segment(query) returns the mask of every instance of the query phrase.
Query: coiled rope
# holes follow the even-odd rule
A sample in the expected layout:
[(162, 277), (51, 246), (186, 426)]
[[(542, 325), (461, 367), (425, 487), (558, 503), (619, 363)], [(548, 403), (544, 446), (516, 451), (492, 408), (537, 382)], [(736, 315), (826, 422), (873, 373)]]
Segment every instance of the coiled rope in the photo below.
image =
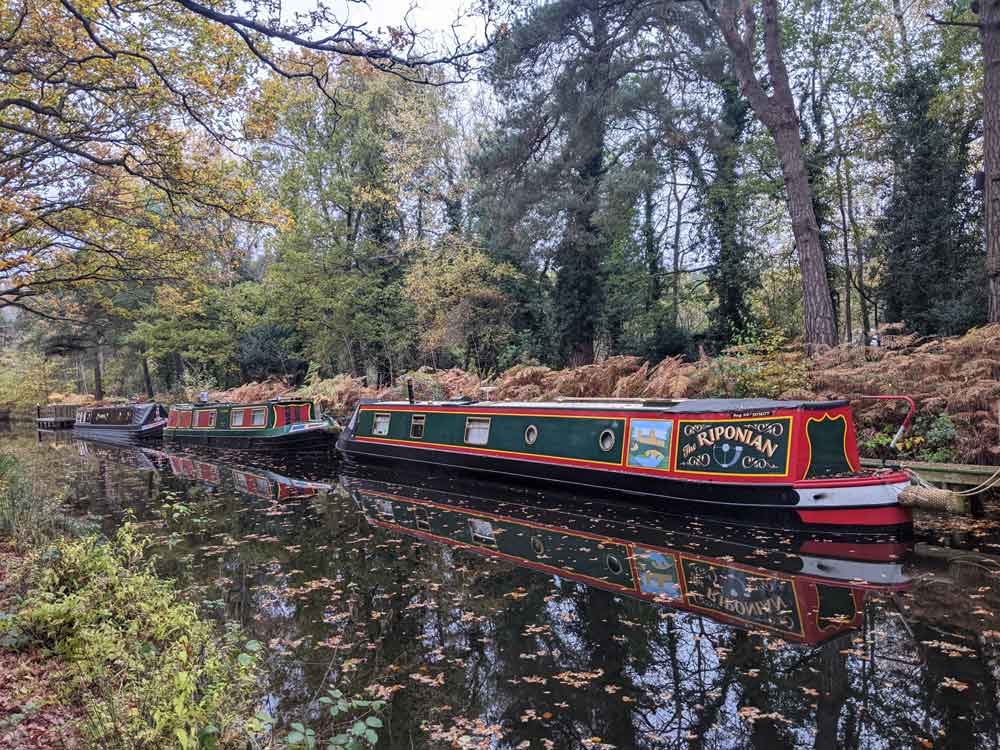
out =
[[(970, 497), (987, 491), (993, 488), (1000, 487), (1000, 466), (996, 471), (989, 477), (978, 485), (970, 489), (959, 491), (954, 491), (954, 494), (965, 497)], [(927, 489), (940, 489), (923, 479), (914, 469), (907, 467), (907, 472), (916, 482), (920, 486)]]

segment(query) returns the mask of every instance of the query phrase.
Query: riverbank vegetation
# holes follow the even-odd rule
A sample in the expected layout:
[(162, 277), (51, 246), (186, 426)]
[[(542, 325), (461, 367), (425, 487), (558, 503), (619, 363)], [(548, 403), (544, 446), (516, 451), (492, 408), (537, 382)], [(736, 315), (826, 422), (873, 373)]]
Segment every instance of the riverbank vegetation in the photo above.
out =
[(634, 356), (619, 356), (576, 368), (554, 369), (539, 365), (517, 365), (502, 373), (482, 374), (457, 368), (438, 370), (428, 367), (402, 373), (393, 386), (376, 387), (364, 378), (341, 375), (328, 379), (309, 377), (300, 385), (279, 378), (245, 384), (232, 389), (208, 391), (213, 400), (244, 402), (291, 395), (314, 399), (325, 411), (346, 417), (361, 398), (406, 398), (405, 380), (413, 383), (415, 395), (420, 399), (481, 398), (486, 387), (492, 399), (535, 400), (581, 397), (649, 398), (750, 397), (801, 399), (853, 398), (863, 455), (881, 458), (904, 415), (899, 406), (860, 399), (863, 394), (904, 393), (913, 395), (920, 411), (914, 427), (896, 455), (919, 460), (1000, 464), (998, 400), (1000, 396), (1000, 325), (976, 328), (962, 336), (947, 338), (887, 334), (882, 346), (875, 348), (840, 346), (809, 356), (801, 346), (787, 344), (779, 332), (759, 332), (711, 357), (706, 355), (690, 360), (681, 355), (653, 363)]
[(201, 617), (195, 604), (184, 600), (167, 580), (157, 577), (146, 555), (145, 544), (132, 526), (124, 525), (111, 540), (99, 537), (93, 528), (61, 511), (59, 502), (42, 503), (10, 459), (4, 458), (0, 471), (0, 543), (3, 547), (0, 634), (4, 670), (16, 673), (38, 672), (45, 687), (6, 696), (5, 724), (0, 731), (15, 747), (57, 747), (44, 742), (65, 742), (67, 747), (136, 748), (242, 748), (261, 733), (262, 723), (256, 715), (260, 698), (256, 657), (260, 644), (242, 639), (237, 627), (220, 630), (216, 623)]

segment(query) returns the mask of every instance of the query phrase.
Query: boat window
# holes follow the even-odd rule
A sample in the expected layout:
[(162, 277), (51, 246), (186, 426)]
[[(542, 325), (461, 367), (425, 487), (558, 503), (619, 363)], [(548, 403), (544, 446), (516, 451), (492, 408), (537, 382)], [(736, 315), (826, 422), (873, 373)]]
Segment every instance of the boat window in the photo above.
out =
[(389, 520), (394, 520), (394, 510), (393, 503), (386, 499), (378, 499), (376, 502), (377, 512), (382, 517)]
[(426, 417), (425, 415), (411, 415), (410, 436), (411, 438), (420, 439), (424, 437), (424, 433)]
[(488, 443), (490, 430), (491, 418), (475, 417), (468, 417), (466, 422), (465, 439), (465, 443), (473, 445), (485, 445)]
[(211, 428), (215, 426), (216, 417), (216, 413), (214, 409), (210, 410), (201, 410), (196, 413), (196, 417), (195, 426), (199, 428)]
[(605, 563), (608, 570), (613, 574), (618, 575), (622, 573), (623, 567), (621, 562), (614, 554), (608, 554), (605, 559)]
[(230, 413), (230, 427), (242, 427), (244, 424), (244, 418), (245, 410), (241, 409), (233, 409)]
[(616, 440), (614, 432), (609, 429), (606, 429), (601, 432), (599, 439), (599, 445), (602, 451), (609, 452), (614, 448)]
[(189, 410), (178, 412), (177, 426), (181, 428), (191, 428), (193, 412)]
[(470, 532), (473, 540), (478, 542), (492, 545), (496, 543), (495, 539), (495, 535), (491, 522), (473, 518), (469, 520)]
[(297, 421), (302, 422), (307, 422), (311, 420), (311, 410), (309, 404), (305, 404), (298, 407), (298, 416)]
[(388, 435), (391, 421), (391, 414), (387, 413), (375, 413), (374, 418), (372, 432), (373, 435), (378, 435), (383, 436)]
[(532, 424), (527, 426), (525, 430), (524, 436), (524, 440), (527, 445), (532, 445), (536, 442), (538, 435), (538, 428)]
[(538, 536), (532, 536), (530, 540), (530, 545), (534, 553), (539, 557), (544, 556), (545, 552), (545, 548), (543, 540)]
[(430, 529), (430, 523), (427, 510), (420, 508), (414, 508), (415, 524), (418, 529), (429, 531)]
[(258, 427), (265, 426), (267, 421), (267, 411), (266, 407), (260, 407), (252, 410), (252, 421), (251, 419), (252, 426)]

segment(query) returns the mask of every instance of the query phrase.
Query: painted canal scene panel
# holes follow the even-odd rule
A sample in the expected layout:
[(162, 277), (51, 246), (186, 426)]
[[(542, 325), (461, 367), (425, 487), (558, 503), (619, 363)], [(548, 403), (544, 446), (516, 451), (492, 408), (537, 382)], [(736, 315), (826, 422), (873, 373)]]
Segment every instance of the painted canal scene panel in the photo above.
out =
[(650, 469), (658, 469), (666, 471), (670, 469), (670, 453), (672, 444), (673, 420), (669, 419), (648, 419), (632, 418), (629, 424), (629, 431), (628, 466)]
[(677, 562), (675, 555), (663, 551), (636, 546), (633, 551), (638, 577), (640, 591), (644, 594), (650, 595), (658, 598), (679, 599), (682, 594)]
[(789, 476), (793, 417), (764, 418), (679, 420), (676, 453), (676, 470), (681, 473), (700, 474), (720, 474), (736, 476)]

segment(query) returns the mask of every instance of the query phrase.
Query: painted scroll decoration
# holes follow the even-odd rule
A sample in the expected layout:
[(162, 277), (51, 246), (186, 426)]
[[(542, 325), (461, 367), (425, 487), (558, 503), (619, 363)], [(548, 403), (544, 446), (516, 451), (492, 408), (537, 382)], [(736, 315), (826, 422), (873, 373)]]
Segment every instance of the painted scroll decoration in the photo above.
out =
[(680, 472), (748, 476), (785, 476), (788, 472), (789, 445), (791, 417), (780, 417), (771, 419), (680, 421), (678, 427), (676, 470)]

